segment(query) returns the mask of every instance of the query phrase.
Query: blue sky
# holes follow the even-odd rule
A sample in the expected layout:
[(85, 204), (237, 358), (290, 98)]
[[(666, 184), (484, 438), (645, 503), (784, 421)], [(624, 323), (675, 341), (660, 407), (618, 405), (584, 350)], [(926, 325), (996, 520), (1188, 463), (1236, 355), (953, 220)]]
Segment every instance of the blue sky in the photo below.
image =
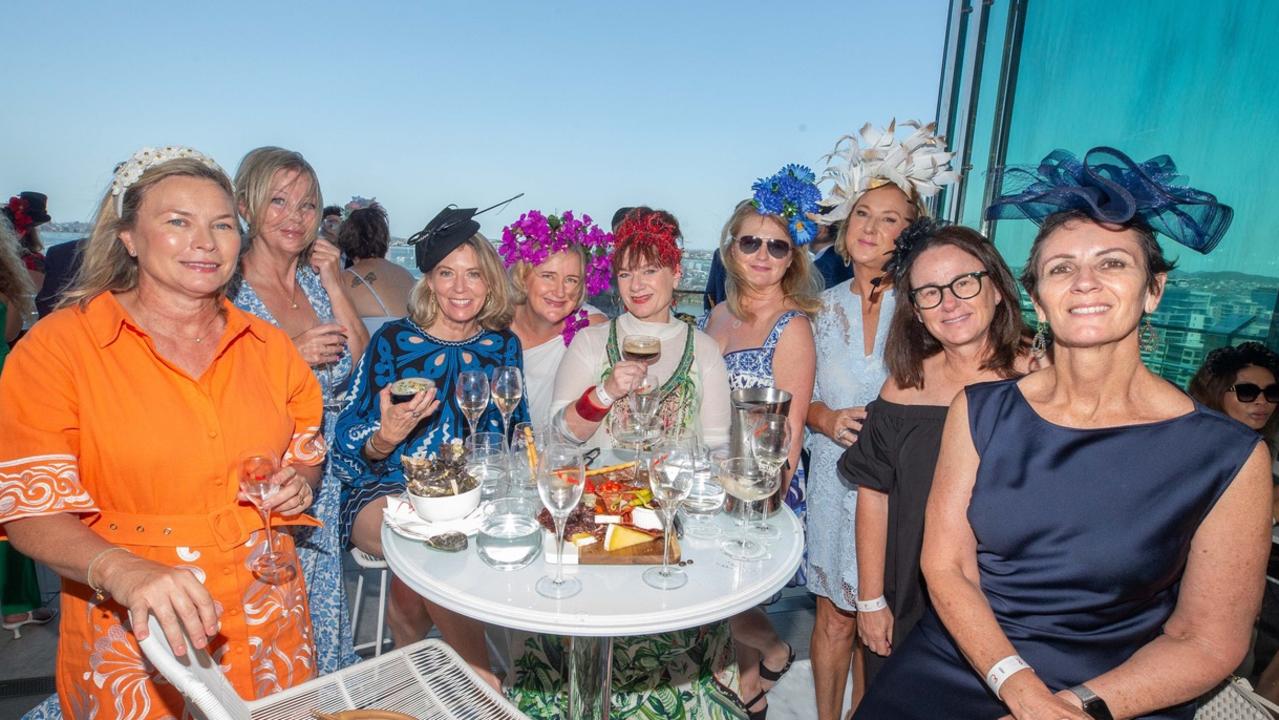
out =
[(317, 169), (326, 201), (342, 204), (353, 195), (375, 196), (387, 207), (395, 235), (410, 235), (447, 203), (483, 207), (521, 191), (527, 194), (501, 213), (483, 217), (483, 232), (492, 236), (526, 208), (585, 211), (605, 223), (618, 206), (644, 203), (669, 209), (682, 220), (688, 247), (711, 247), (736, 201), (749, 195), (751, 182), (791, 161), (817, 165), (841, 134), (894, 117), (930, 120), (934, 117), (948, 0), (860, 0), (828, 3), (686, 2), (255, 3), (87, 2), (28, 3), (5, 11), (9, 103), (0, 120), (0, 194), (29, 189), (47, 192), (55, 221), (88, 220), (117, 163), (143, 145), (186, 144), (213, 155), (230, 173), (250, 148), (271, 143), (301, 151)]

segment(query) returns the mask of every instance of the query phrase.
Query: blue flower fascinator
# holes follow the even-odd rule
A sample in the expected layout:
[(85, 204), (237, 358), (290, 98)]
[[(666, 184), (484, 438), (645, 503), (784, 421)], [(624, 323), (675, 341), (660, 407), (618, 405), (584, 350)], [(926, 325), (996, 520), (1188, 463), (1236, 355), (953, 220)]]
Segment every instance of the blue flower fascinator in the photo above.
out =
[(751, 186), (754, 193), (752, 204), (759, 213), (778, 216), (783, 220), (794, 245), (801, 246), (811, 242), (817, 235), (817, 223), (809, 217), (809, 213), (816, 214), (820, 211), (818, 204), (822, 196), (815, 183), (816, 177), (812, 170), (802, 165), (788, 164), (772, 176), (758, 180)]
[(1054, 150), (1034, 168), (1010, 166), (999, 171), (996, 179), (1000, 194), (987, 210), (987, 219), (1025, 218), (1039, 224), (1048, 216), (1060, 211), (1080, 210), (1098, 222), (1121, 224), (1137, 221), (1195, 251), (1205, 255), (1217, 246), (1232, 221), (1234, 211), (1209, 193), (1189, 187), (1169, 155), (1161, 155), (1139, 164), (1119, 150), (1102, 146), (1088, 150), (1082, 161), (1066, 150)]

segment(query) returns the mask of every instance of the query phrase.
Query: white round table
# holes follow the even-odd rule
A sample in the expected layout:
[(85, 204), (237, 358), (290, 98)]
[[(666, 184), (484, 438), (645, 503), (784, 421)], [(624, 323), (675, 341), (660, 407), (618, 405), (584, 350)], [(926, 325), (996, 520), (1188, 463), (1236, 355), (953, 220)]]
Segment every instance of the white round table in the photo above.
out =
[[(386, 562), (398, 578), (424, 597), (464, 616), (503, 627), (573, 637), (570, 676), (570, 717), (608, 717), (608, 677), (612, 637), (651, 634), (686, 629), (728, 618), (761, 603), (782, 588), (798, 569), (804, 546), (803, 529), (791, 509), (783, 507), (769, 520), (781, 533), (780, 539), (767, 543), (770, 555), (760, 560), (737, 562), (725, 557), (717, 540), (681, 539), (680, 544), (690, 581), (682, 588), (665, 591), (647, 586), (640, 576), (649, 565), (565, 565), (565, 574), (575, 574), (582, 582), (582, 591), (573, 597), (556, 601), (539, 595), (533, 587), (540, 577), (554, 572), (554, 565), (539, 557), (529, 567), (509, 572), (498, 571), (485, 564), (477, 554), (473, 537), (466, 550), (455, 554), (439, 551), (383, 527), (382, 538)], [(715, 520), (724, 533), (736, 533), (732, 518), (722, 513)]]

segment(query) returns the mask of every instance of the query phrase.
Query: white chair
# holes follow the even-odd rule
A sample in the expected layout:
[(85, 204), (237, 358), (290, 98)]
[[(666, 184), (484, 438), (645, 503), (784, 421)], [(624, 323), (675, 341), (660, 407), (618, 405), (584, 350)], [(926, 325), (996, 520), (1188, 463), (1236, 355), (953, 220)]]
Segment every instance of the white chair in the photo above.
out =
[(150, 635), (140, 643), (144, 653), (163, 676), (186, 697), (189, 713), (203, 720), (293, 720), (310, 717), (312, 710), (331, 713), (352, 709), (390, 710), (415, 717), (448, 720), (529, 720), (509, 702), (479, 678), (457, 654), (439, 640), (424, 640), (259, 700), (247, 701), (241, 699), (206, 652), (190, 648), (182, 658), (175, 657), (155, 618), (149, 619)]
[(363, 596), (365, 570), (380, 570), (380, 579), (375, 641), (355, 644), (353, 649), (357, 652), (373, 648), (375, 657), (381, 656), (386, 641), (384, 637), (389, 571), (386, 561), (356, 548), (351, 548), (351, 557), (361, 569), (357, 579), (357, 584), (352, 607), (351, 625), (353, 638), (358, 638), (358, 630), (361, 604)]

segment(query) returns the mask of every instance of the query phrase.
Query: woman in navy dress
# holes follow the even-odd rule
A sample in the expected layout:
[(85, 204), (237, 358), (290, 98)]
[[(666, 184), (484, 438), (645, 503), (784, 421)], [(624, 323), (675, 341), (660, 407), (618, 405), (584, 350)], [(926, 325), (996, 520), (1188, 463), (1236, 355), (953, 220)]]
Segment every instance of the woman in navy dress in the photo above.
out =
[(1208, 194), (1156, 183), (1176, 173), (1166, 157), (1138, 165), (1116, 151), (1096, 148), (1081, 162), (1058, 150), (1018, 195), (998, 200), (990, 215), (1043, 220), (1022, 277), (1039, 319), (1054, 335), (1053, 365), (1024, 378), (970, 386), (950, 407), (927, 513), (922, 566), (933, 606), (888, 661), (858, 710), (858, 718), (1192, 718), (1196, 700), (1228, 675), (1243, 657), (1261, 595), (1269, 532), (1269, 462), (1255, 432), (1195, 402), (1142, 365), (1140, 319), (1157, 308), (1170, 267), (1152, 233), (1152, 226), (1199, 251), (1211, 249), (1229, 224), (1229, 211)]
[[(409, 317), (386, 323), (374, 334), (354, 379), (351, 400), (338, 418), (334, 447), (335, 465), (343, 479), (341, 538), (368, 553), (382, 558), (381, 527), (388, 496), (405, 491), (402, 456), (430, 457), (444, 444), (468, 435), (467, 422), (453, 394), (459, 372), (476, 369), (490, 375), (493, 368), (503, 366), (523, 367), (519, 340), (506, 327), (512, 314), (509, 292), (501, 262), (492, 246), (478, 232), (479, 224), (470, 218), (474, 211), (445, 209), (418, 235), (417, 264), (424, 274), (412, 291)], [(482, 624), (426, 601), (393, 576), (387, 615), (388, 625), (397, 646), (421, 640), (434, 622), (448, 641), (488, 682), (498, 685), (490, 670)], [(406, 402), (393, 404), (389, 386), (401, 378), (428, 378), (435, 386)], [(491, 404), (477, 424), (477, 430), (503, 432), (501, 415)], [(522, 399), (511, 417), (513, 423), (528, 421), (527, 405)]]

